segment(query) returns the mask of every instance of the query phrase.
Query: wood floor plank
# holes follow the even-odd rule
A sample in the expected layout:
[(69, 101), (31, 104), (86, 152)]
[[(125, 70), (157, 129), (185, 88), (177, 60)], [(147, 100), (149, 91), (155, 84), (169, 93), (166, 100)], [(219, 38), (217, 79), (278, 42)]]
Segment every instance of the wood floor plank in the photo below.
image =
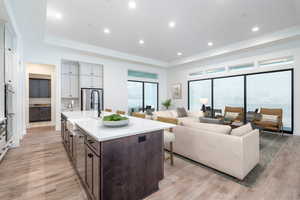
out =
[[(145, 199), (148, 200), (230, 200), (234, 199), (249, 200), (300, 200), (300, 137), (292, 136), (288, 140), (281, 148), (263, 174), (261, 174), (259, 183), (251, 188), (240, 184), (225, 176), (221, 176), (219, 172), (175, 156), (175, 165), (171, 166), (169, 162), (165, 162), (165, 177), (160, 183), (160, 190)], [(52, 127), (44, 127), (30, 129), (22, 142), (21, 147), (10, 150), (0, 166), (0, 200), (87, 200), (87, 196), (68, 158), (64, 148), (61, 142), (60, 133), (55, 131)]]

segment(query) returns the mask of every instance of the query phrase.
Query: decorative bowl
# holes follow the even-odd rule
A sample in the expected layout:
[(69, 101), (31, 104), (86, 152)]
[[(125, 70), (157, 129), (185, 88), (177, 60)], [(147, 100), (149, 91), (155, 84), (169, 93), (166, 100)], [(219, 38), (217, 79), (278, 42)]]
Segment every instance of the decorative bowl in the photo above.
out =
[(122, 116), (118, 114), (111, 114), (113, 115), (104, 116), (103, 119), (103, 124), (104, 126), (113, 127), (118, 127), (125, 126), (129, 124), (129, 118), (128, 118), (124, 116)]
[(125, 120), (115, 121), (103, 121), (103, 125), (109, 127), (118, 127), (127, 126), (129, 123), (129, 119)]

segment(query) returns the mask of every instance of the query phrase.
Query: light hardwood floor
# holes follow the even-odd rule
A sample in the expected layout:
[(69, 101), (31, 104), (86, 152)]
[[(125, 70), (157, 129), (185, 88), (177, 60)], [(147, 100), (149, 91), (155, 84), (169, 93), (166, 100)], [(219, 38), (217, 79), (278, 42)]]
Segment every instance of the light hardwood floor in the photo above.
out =
[[(160, 190), (146, 199), (149, 200), (228, 200), (232, 199), (251, 200), (300, 200), (300, 137), (289, 137), (288, 140), (276, 155), (263, 174), (263, 181), (251, 188), (239, 184), (223, 176), (210, 169), (179, 158), (175, 158), (175, 166), (170, 166), (169, 162), (165, 162), (165, 178), (160, 184)], [(22, 142), (21, 148), (11, 149), (0, 165), (0, 200), (87, 200), (86, 195), (68, 159), (62, 144), (59, 132), (55, 132), (52, 127), (31, 129)]]

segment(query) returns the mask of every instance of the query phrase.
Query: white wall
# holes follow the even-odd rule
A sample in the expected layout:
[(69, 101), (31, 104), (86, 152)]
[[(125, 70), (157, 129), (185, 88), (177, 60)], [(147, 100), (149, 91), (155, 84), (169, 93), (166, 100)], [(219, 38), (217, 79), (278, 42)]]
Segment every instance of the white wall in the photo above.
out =
[[(292, 55), (295, 59), (294, 74), (294, 105), (295, 103), (294, 110), (294, 122), (295, 134), (300, 135), (300, 127), (299, 123), (300, 119), (300, 78), (300, 40), (296, 41), (292, 41), (279, 44), (275, 46), (271, 46), (257, 49), (249, 50), (245, 52), (236, 53), (222, 56), (197, 62), (174, 67), (168, 70), (168, 96), (171, 97), (171, 85), (177, 83), (181, 83), (182, 87), (183, 99), (174, 101), (174, 107), (182, 106), (187, 108), (188, 102), (187, 95), (188, 97), (188, 88), (187, 84), (188, 80), (192, 80), (188, 75), (189, 73), (206, 68), (218, 67), (245, 63), (260, 60), (269, 59)], [(217, 75), (220, 76), (225, 76), (232, 75), (228, 72)], [(209, 78), (213, 75), (209, 75), (211, 76), (192, 78), (194, 79)], [(257, 72), (261, 69), (256, 68)], [(241, 73), (247, 73), (245, 71)]]
[(86, 62), (90, 63), (103, 64), (104, 68), (104, 107), (112, 108), (114, 110), (118, 109), (128, 111), (128, 101), (127, 82), (128, 78), (127, 73), (128, 69), (131, 69), (156, 73), (160, 76), (158, 81), (160, 86), (159, 91), (159, 95), (160, 101), (165, 100), (167, 96), (166, 83), (167, 85), (166, 69), (150, 66), (143, 64), (135, 63), (102, 57), (95, 55), (63, 48), (51, 46), (39, 43), (35, 43), (32, 41), (24, 41), (24, 62), (29, 63), (35, 63), (52, 65), (56, 66), (57, 85), (56, 90), (56, 121), (57, 129), (60, 129), (60, 119), (61, 97), (61, 82), (60, 78), (61, 66), (61, 60), (63, 59)]
[(25, 66), (27, 66), (26, 71), (26, 99), (26, 103), (25, 108), (26, 106), (26, 114), (25, 112), (27, 128), (28, 126), (29, 128), (29, 106), (30, 102), (29, 93), (29, 74), (49, 75), (51, 78), (51, 97), (50, 101), (47, 99), (39, 100), (38, 100), (36, 104), (50, 103), (51, 103), (51, 121), (49, 125), (55, 125), (56, 123), (56, 78), (55, 67), (54, 65), (36, 64), (29, 63)]

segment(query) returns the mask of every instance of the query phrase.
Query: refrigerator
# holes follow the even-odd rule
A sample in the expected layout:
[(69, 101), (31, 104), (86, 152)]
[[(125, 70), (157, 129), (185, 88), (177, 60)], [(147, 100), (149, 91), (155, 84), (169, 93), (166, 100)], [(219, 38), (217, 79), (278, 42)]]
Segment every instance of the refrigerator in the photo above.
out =
[(98, 106), (100, 109), (101, 110), (103, 110), (103, 89), (99, 88), (81, 88), (81, 110), (84, 111), (94, 110), (98, 110)]

